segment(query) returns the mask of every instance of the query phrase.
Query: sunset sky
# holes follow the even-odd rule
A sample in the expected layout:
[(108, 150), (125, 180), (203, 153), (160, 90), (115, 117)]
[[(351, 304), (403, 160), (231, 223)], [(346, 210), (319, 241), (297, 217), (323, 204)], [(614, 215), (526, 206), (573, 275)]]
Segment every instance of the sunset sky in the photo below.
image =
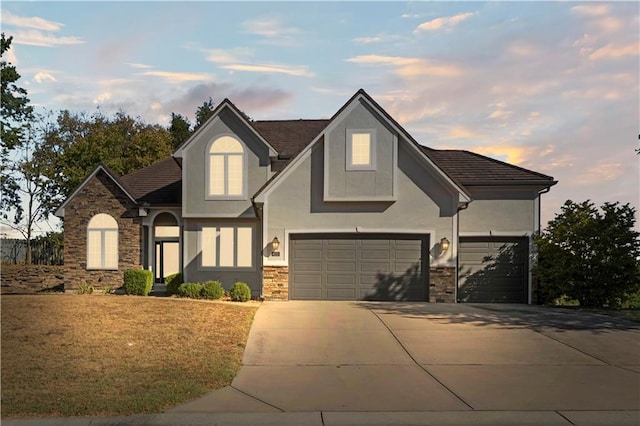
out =
[(360, 88), (364, 89), (422, 144), (433, 148), (469, 150), (553, 176), (560, 182), (543, 197), (542, 226), (557, 213), (565, 200), (621, 201), (639, 207), (639, 156), (634, 154), (640, 131), (639, 2), (584, 3), (574, 2), (190, 2), (3, 2), (1, 6), (2, 31), (15, 37), (7, 59), (16, 65), (33, 104), (39, 109), (113, 113), (121, 109), (148, 122), (166, 124), (172, 111), (192, 118), (196, 107), (210, 97), (217, 103), (226, 97), (254, 119), (329, 118)]

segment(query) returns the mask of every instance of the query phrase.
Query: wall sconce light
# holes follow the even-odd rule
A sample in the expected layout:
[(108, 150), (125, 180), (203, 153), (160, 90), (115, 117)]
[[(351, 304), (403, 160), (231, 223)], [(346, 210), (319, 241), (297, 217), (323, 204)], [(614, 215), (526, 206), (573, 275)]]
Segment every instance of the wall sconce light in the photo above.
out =
[(271, 247), (272, 251), (277, 251), (280, 245), (280, 243), (277, 237), (274, 237), (271, 243)]
[(447, 251), (450, 246), (450, 241), (445, 237), (441, 239), (440, 244), (441, 252), (443, 253)]

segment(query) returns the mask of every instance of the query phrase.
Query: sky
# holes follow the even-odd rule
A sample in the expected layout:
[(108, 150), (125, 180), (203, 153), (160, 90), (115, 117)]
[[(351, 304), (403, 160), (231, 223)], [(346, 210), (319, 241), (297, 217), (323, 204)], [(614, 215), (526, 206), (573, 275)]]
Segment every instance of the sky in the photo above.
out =
[(33, 105), (40, 110), (101, 111), (108, 114), (122, 110), (149, 123), (167, 124), (172, 111), (193, 119), (196, 108), (210, 97), (217, 103), (227, 98), (254, 119), (330, 118), (359, 88), (363, 88), (421, 144), (438, 149), (465, 149), (552, 176), (560, 182), (542, 197), (542, 226), (556, 215), (567, 198), (579, 202), (589, 199), (597, 204), (620, 201), (640, 208), (640, 155), (635, 155), (640, 133), (639, 2), (103, 2), (1, 2), (1, 30), (15, 39), (6, 58), (16, 66)]

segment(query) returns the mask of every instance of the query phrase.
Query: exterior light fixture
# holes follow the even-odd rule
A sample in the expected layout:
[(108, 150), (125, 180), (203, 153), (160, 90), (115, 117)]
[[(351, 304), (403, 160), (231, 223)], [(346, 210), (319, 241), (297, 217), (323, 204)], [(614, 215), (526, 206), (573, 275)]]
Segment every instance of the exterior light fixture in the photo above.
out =
[(447, 251), (450, 246), (450, 241), (445, 237), (441, 239), (440, 244), (441, 252), (443, 253)]
[(280, 243), (277, 237), (274, 237), (271, 243), (271, 247), (272, 251), (277, 251), (280, 245)]

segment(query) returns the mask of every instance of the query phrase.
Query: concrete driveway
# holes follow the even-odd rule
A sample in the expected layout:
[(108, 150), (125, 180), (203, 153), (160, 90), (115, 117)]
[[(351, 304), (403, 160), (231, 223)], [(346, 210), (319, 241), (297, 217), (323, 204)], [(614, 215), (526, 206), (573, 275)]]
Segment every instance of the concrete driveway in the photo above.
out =
[(341, 412), (445, 412), (463, 415), (467, 412), (527, 412), (532, 423), (553, 423), (538, 417), (551, 413), (561, 422), (570, 421), (575, 424), (640, 423), (640, 345), (640, 327), (632, 323), (604, 316), (521, 305), (482, 305), (375, 302), (290, 302), (265, 302), (257, 312), (243, 359), (243, 366), (231, 386), (169, 411), (174, 414), (227, 412), (324, 412), (339, 417)]

